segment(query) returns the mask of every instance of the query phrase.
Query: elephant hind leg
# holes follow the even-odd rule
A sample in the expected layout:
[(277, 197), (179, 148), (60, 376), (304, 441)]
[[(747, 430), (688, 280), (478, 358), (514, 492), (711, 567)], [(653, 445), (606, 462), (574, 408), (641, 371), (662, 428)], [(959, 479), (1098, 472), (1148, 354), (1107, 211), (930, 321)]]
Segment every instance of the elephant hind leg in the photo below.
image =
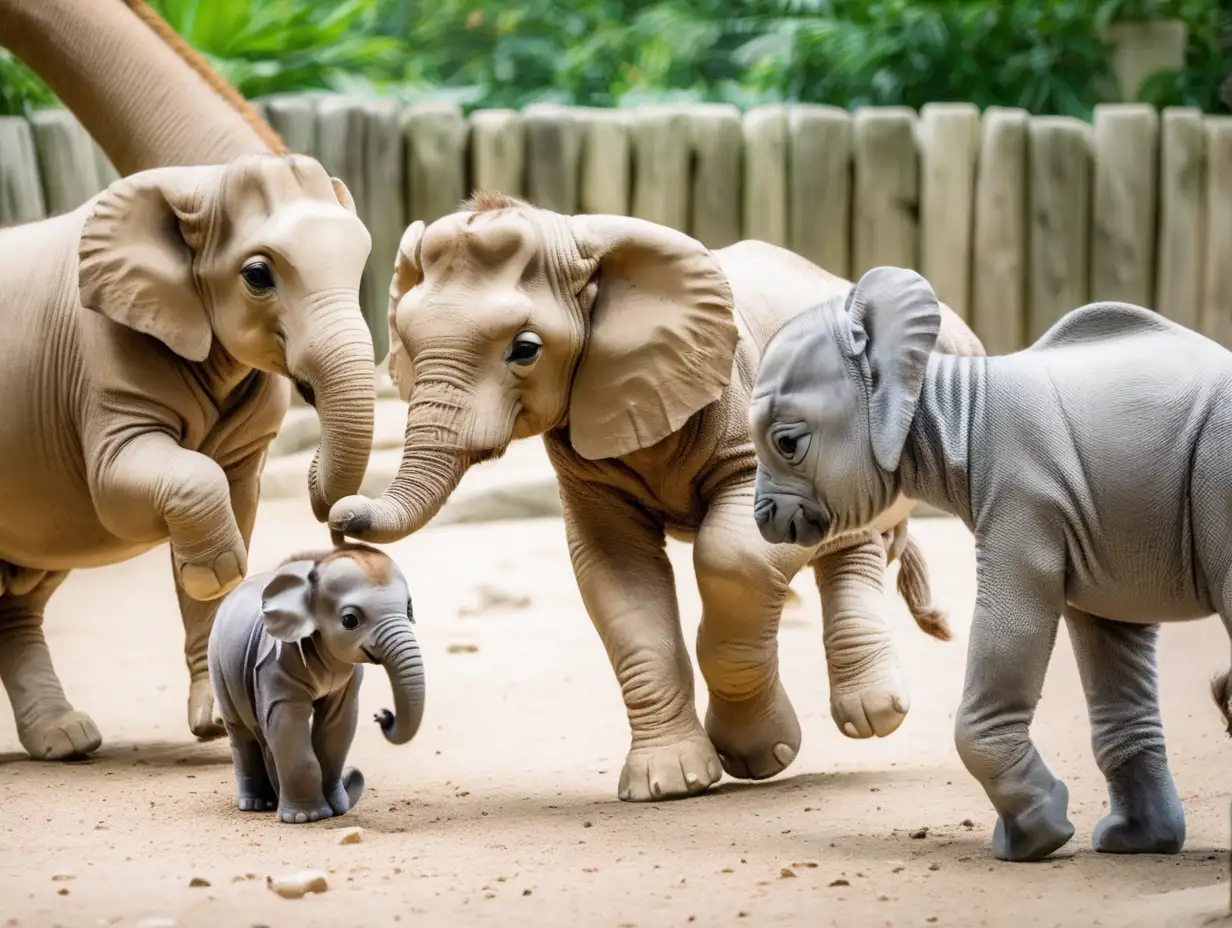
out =
[(102, 739), (95, 723), (85, 714), (74, 710), (68, 701), (55, 671), (43, 632), (43, 615), (47, 601), (67, 576), (67, 572), (49, 573), (31, 590), (23, 595), (7, 594), (0, 596), (0, 676), (10, 699), (20, 740), (27, 752), (36, 759), (57, 760), (86, 755), (98, 749)]
[(237, 806), (242, 811), (258, 812), (273, 811), (277, 806), (277, 793), (267, 773), (265, 751), (258, 739), (241, 727), (228, 724), (227, 728), (233, 759), (237, 790)]

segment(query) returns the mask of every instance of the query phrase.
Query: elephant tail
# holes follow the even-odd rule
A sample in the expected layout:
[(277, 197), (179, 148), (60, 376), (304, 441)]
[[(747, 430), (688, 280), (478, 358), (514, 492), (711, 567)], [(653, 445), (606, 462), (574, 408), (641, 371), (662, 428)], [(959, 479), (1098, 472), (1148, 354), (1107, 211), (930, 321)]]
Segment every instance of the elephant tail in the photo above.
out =
[(1224, 719), (1228, 735), (1232, 737), (1232, 667), (1230, 669), (1216, 676), (1211, 683), (1212, 696)]
[(950, 641), (952, 636), (945, 613), (933, 604), (928, 571), (922, 553), (914, 539), (908, 534), (899, 555), (900, 569), (897, 580), (898, 593), (905, 602), (918, 627), (929, 636), (942, 641)]

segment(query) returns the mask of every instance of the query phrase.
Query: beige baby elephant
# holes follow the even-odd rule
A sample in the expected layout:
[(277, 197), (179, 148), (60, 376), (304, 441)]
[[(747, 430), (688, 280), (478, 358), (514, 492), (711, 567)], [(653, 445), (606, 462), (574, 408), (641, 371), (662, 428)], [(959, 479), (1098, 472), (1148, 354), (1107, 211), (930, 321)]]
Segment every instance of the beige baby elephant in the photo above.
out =
[[(633, 737), (618, 789), (623, 800), (652, 800), (701, 792), (719, 779), (722, 767), (735, 777), (760, 779), (784, 770), (798, 753), (802, 731), (778, 675), (776, 633), (789, 582), (802, 567), (812, 563), (820, 590), (834, 721), (852, 738), (890, 734), (908, 712), (909, 697), (882, 612), (887, 549), (904, 557), (900, 583), (921, 626), (946, 638), (943, 618), (930, 607), (924, 566), (904, 530), (912, 502), (902, 499), (872, 530), (809, 549), (763, 541), (752, 514), (756, 461), (750, 437), (749, 396), (762, 345), (787, 319), (852, 285), (788, 251), (755, 241), (712, 252), (682, 232), (633, 218), (603, 215), (564, 216), (496, 195), (431, 224), (413, 223), (403, 238), (390, 293), (391, 373), (409, 406), (403, 465), (381, 499), (347, 498), (332, 507), (330, 527), (364, 540), (388, 542), (419, 529), (437, 512), (470, 465), (499, 456), (513, 439), (543, 434), (558, 480), (578, 587), (622, 688)], [(666, 535), (693, 541), (693, 559), (704, 610), (695, 649), (710, 694), (704, 729), (695, 712), (692, 672), (680, 625), (672, 570), (665, 552)], [(942, 350), (983, 354), (975, 335), (950, 311), (942, 328)]]
[[(0, 672), (15, 713), (20, 740), (31, 756), (52, 759), (93, 751), (102, 741), (93, 721), (70, 706), (53, 669), (41, 627), (46, 602), (70, 569), (120, 562), (169, 540), (186, 636), (190, 728), (199, 735), (217, 736), (205, 651), (218, 598), (242, 581), (264, 457), (287, 407), (290, 377), (321, 415), (323, 435), (309, 486), (313, 508), (323, 520), (331, 503), (359, 488), (371, 449), (374, 394), (373, 345), (358, 304), (358, 287), (371, 242), (345, 186), (309, 157), (254, 154), (217, 166), (163, 168), (132, 174), (68, 214), (0, 231), (0, 389), (7, 400), (0, 431)], [(100, 620), (123, 622), (123, 604), (100, 605)]]

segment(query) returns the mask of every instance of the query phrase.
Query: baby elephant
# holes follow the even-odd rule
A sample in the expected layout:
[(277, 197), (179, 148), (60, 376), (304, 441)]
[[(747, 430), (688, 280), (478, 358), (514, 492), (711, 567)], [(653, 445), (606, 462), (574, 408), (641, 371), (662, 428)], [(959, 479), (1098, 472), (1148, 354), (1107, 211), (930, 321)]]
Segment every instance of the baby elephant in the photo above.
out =
[(208, 645), (209, 675), (232, 748), (240, 810), (248, 811), (278, 810), (280, 821), (299, 824), (341, 815), (356, 804), (364, 788), (361, 772), (343, 765), (356, 731), (363, 663), (383, 664), (389, 670), (397, 714), (384, 710), (376, 716), (387, 741), (406, 744), (419, 729), (424, 709), (424, 677), (420, 650), (412, 627), (413, 610), (406, 580), (391, 558), (368, 545), (345, 543), (329, 551), (294, 555), (273, 572), (249, 576), (220, 604)]
[[(1091, 836), (1097, 852), (1178, 853), (1185, 842), (1184, 814), (1167, 762), (1157, 691), (1155, 651), (1158, 623), (1199, 619), (1217, 612), (1229, 626), (1232, 614), (1232, 351), (1146, 309), (1122, 303), (1094, 303), (1069, 312), (1026, 350), (999, 357), (957, 357), (932, 352), (941, 317), (929, 283), (913, 271), (884, 267), (868, 271), (846, 300), (824, 303), (784, 325), (767, 347), (756, 381), (752, 414), (759, 467), (754, 510), (763, 535), (771, 541), (789, 540), (793, 522), (825, 537), (867, 524), (898, 494), (924, 500), (961, 518), (975, 535), (978, 577), (965, 684), (956, 724), (956, 745), (965, 766), (982, 785), (999, 815), (992, 842), (996, 858), (1018, 861), (1044, 858), (1071, 838), (1067, 788), (1050, 771), (1030, 739), (1029, 731), (1062, 614), (1066, 619), (1087, 701), (1096, 761), (1107, 782), (1110, 808)], [(1229, 675), (1215, 679), (1215, 696), (1225, 717), (1231, 716)]]

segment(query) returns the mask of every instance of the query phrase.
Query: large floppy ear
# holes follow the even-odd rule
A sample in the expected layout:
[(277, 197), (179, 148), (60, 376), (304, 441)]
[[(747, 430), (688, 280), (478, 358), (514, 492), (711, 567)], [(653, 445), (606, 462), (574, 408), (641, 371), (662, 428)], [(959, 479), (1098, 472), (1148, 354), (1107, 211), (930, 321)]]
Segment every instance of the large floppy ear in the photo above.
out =
[(80, 233), (78, 279), (82, 305), (130, 328), (156, 338), (182, 358), (202, 363), (209, 354), (213, 334), (209, 315), (196, 286), (193, 273), (194, 252), (204, 237), (208, 202), (221, 177), (219, 166), (161, 168), (137, 173), (113, 182), (98, 198)]
[(399, 245), (389, 291), (388, 317), (389, 337), (388, 369), (391, 380), (404, 403), (409, 401), (413, 377), (411, 361), (403, 345), (396, 326), (396, 315), (400, 301), (410, 290), (422, 281), (419, 246), (426, 227), (422, 220), (416, 220), (405, 230)]
[(293, 643), (311, 635), (317, 629), (312, 609), (312, 583), (311, 574), (315, 566), (313, 560), (296, 560), (282, 565), (266, 583), (262, 591), (262, 618), (269, 634), (279, 640)]
[(574, 377), (568, 411), (570, 441), (576, 453), (590, 460), (620, 456), (652, 445), (678, 430), (695, 412), (718, 399), (730, 380), (738, 332), (733, 318), (733, 291), (717, 259), (701, 242), (673, 229), (636, 218), (608, 215), (571, 216), (569, 222), (583, 261), (597, 263), (587, 341)]
[(937, 341), (941, 320), (938, 300), (925, 278), (912, 270), (888, 266), (874, 268), (866, 272), (848, 295), (848, 317), (852, 356), (864, 354), (871, 382), (870, 428), (873, 451), (878, 464), (889, 472), (897, 468), (917, 406), (929, 357)]

